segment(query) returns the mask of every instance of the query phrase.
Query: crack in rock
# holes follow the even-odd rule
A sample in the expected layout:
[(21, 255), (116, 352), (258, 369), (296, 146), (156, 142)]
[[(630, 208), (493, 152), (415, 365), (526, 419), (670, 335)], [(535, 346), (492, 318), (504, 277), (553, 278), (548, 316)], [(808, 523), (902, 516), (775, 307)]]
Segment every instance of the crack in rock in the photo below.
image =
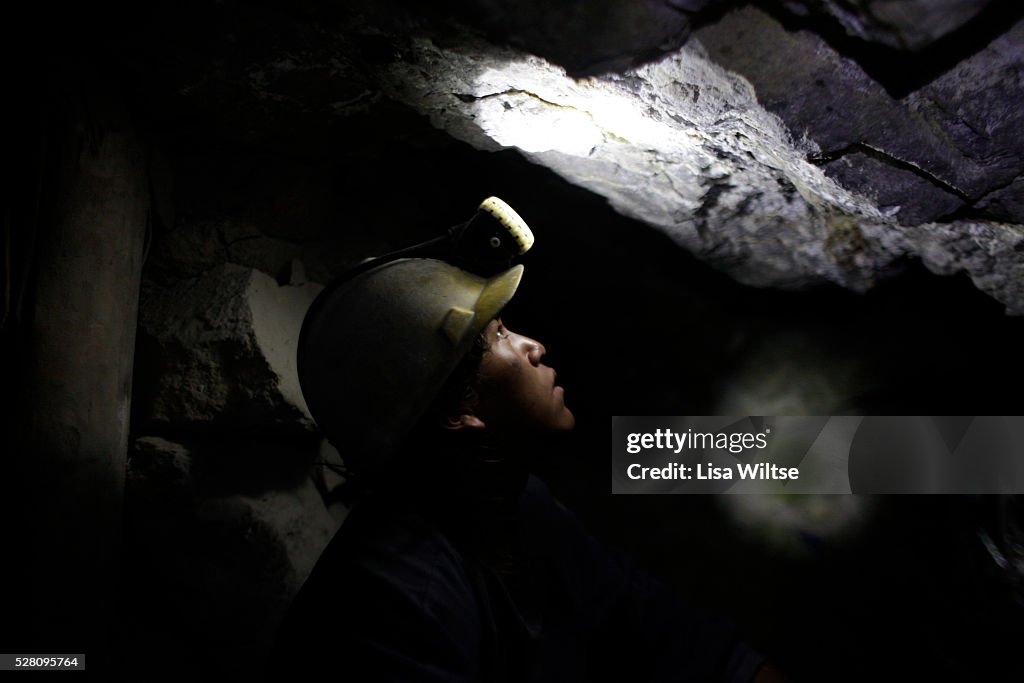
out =
[[(964, 203), (965, 192), (921, 166), (865, 141), (824, 154), (812, 140), (794, 138), (784, 123), (760, 104), (750, 82), (714, 63), (696, 40), (666, 59), (620, 75), (572, 79), (559, 67), (510, 49), (437, 46), (425, 38), (412, 41), (410, 63), (392, 64), (380, 79), (385, 93), (428, 116), (433, 125), (482, 150), (516, 149), (531, 161), (549, 168), (567, 180), (606, 198), (616, 211), (656, 227), (695, 255), (746, 284), (798, 289), (827, 281), (860, 292), (899, 269), (905, 256), (918, 257), (937, 272), (967, 271), (977, 286), (1005, 304), (1009, 313), (1024, 313), (1024, 278), (1020, 277), (1015, 241), (1001, 224), (974, 221), (922, 222), (911, 229), (895, 220), (900, 207), (847, 190), (820, 167), (833, 154), (835, 164), (856, 153), (877, 164), (892, 169), (948, 198), (945, 215)], [(973, 243), (957, 239), (960, 230), (979, 236)], [(1004, 269), (1000, 276), (989, 271), (992, 267)], [(414, 66), (430, 63), (429, 72)]]
[(970, 197), (962, 190), (948, 183), (911, 161), (899, 158), (876, 146), (860, 141), (836, 150), (817, 153), (808, 156), (808, 161), (817, 165), (823, 165), (844, 157), (853, 152), (860, 152), (897, 169), (908, 171), (929, 182), (937, 187), (958, 197), (966, 202), (970, 201)]

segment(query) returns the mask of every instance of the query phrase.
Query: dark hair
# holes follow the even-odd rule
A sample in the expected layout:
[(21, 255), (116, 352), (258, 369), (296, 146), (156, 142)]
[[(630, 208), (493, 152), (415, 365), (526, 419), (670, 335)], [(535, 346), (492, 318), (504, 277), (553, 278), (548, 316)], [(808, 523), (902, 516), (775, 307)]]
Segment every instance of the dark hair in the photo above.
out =
[(480, 381), (480, 368), (483, 357), (490, 349), (485, 333), (481, 332), (474, 340), (473, 344), (449, 376), (423, 418), (412, 432), (421, 432), (421, 428), (429, 430), (438, 426), (444, 419), (463, 413), (475, 403)]
[[(406, 452), (413, 446), (418, 453), (440, 446), (449, 435), (441, 426), (446, 419), (459, 415), (472, 407), (475, 402), (480, 381), (480, 368), (483, 357), (491, 349), (485, 333), (481, 332), (446, 380), (435, 399), (422, 417), (404, 438), (392, 457), (392, 464), (402, 461)], [(349, 506), (373, 486), (373, 478), (361, 468), (358, 457), (346, 458), (342, 455), (345, 465), (340, 472), (346, 480), (336, 497)]]

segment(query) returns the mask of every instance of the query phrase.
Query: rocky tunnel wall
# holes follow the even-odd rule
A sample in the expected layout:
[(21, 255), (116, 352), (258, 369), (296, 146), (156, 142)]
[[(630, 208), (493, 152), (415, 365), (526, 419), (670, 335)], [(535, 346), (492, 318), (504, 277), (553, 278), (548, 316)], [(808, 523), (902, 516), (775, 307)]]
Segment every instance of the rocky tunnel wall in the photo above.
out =
[[(847, 650), (806, 626), (825, 616), (800, 581), (785, 582), (801, 598), (787, 607), (741, 591), (746, 553), (770, 576), (856, 580), (856, 567), (881, 582), (905, 578), (905, 568), (884, 562), (887, 551), (913, 565), (931, 550), (922, 538), (949, 552), (962, 549), (939, 524), (966, 524), (964, 509), (929, 503), (934, 527), (901, 502), (860, 536), (831, 537), (818, 527), (753, 534), (710, 501), (625, 503), (607, 499), (604, 454), (610, 414), (726, 414), (1015, 413), (1019, 406), (1021, 326), (1020, 310), (1022, 243), (1019, 212), (1020, 18), (1003, 3), (951, 3), (935, 26), (884, 15), (887, 3), (649, 3), (622, 21), (622, 50), (607, 24), (596, 56), (578, 33), (556, 30), (581, 7), (573, 3), (553, 19), (504, 24), (507, 3), (452, 3), (423, 16), (384, 9), (227, 3), (215, 10), (155, 4), (152, 16), (130, 15), (137, 29), (81, 48), (115, 84), (114, 101), (130, 112), (139, 147), (82, 147), (101, 159), (98, 186), (52, 198), (85, 220), (88, 264), (66, 265), (59, 247), (27, 311), (73, 310), (77, 327), (11, 349), (8, 371), (32, 355), (41, 374), (20, 387), (88, 386), (26, 404), (36, 434), (60, 442), (51, 461), (44, 443), (18, 443), (35, 494), (14, 499), (47, 511), (28, 530), (86, 531), (58, 557), (39, 552), (37, 586), (59, 585), (58, 573), (82, 556), (95, 561), (72, 587), (104, 587), (84, 593), (123, 644), (123, 666), (140, 676), (153, 659), (176, 653), (161, 675), (171, 679), (192, 671), (257, 673), (281, 613), (346, 513), (339, 456), (321, 442), (294, 382), (293, 349), (301, 314), (321, 286), (364, 257), (424, 239), (467, 218), (481, 198), (496, 193), (518, 210), (539, 235), (521, 292), (507, 314), (510, 323), (545, 340), (581, 427), (544, 467), (555, 489), (606, 537), (621, 542), (697, 600), (726, 607), (784, 658), (811, 671)], [(914, 64), (935, 63), (932, 45), (961, 57), (925, 79), (887, 80), (865, 43)], [(70, 476), (67, 415), (81, 433), (103, 434), (89, 469), (99, 481)], [(871, 620), (848, 604), (826, 621), (844, 637)], [(774, 638), (765, 605), (794, 610), (784, 621), (806, 640)], [(965, 600), (942, 620), (979, 618), (992, 602)], [(683, 513), (710, 520), (702, 529), (647, 525)], [(863, 604), (884, 610), (892, 597), (858, 583)], [(123, 477), (125, 562), (116, 559)], [(91, 115), (76, 120), (89, 134), (113, 126)], [(763, 544), (775, 532), (784, 535), (784, 553)], [(79, 79), (72, 90), (103, 92), (94, 82)], [(951, 561), (938, 575), (951, 580), (963, 565)], [(683, 557), (691, 547), (702, 547), (700, 567)], [(5, 343), (25, 331), (5, 321)], [(949, 40), (976, 41), (970, 50), (951, 49)], [(791, 514), (771, 506), (760, 518)], [(824, 559), (808, 537), (835, 554)], [(999, 30), (970, 23), (986, 16)]]

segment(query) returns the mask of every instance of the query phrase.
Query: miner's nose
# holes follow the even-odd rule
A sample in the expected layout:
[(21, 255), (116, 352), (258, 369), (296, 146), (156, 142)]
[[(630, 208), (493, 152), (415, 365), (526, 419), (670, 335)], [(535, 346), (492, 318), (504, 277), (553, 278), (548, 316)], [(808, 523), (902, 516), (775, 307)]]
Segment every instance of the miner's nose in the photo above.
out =
[(546, 350), (543, 344), (538, 341), (528, 337), (523, 337), (523, 342), (526, 346), (528, 357), (531, 363), (535, 366), (539, 365), (541, 360), (546, 355)]

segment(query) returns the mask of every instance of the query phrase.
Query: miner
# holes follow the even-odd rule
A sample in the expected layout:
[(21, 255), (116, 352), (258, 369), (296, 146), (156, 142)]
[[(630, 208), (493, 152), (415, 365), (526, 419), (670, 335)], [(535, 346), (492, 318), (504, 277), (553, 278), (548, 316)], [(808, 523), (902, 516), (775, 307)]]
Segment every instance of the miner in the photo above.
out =
[[(370, 262), (325, 290), (307, 313), (300, 342), (298, 366), (304, 397), (317, 423), (344, 458), (355, 499), (350, 514), (321, 557), (283, 622), (271, 668), (271, 680), (337, 679), (375, 681), (765, 681), (775, 675), (726, 621), (688, 608), (666, 588), (596, 542), (530, 471), (530, 456), (545, 439), (574, 428), (575, 419), (554, 369), (545, 364), (545, 345), (508, 327), (500, 315), (523, 277), (523, 266), (469, 270), (472, 262), (413, 257)], [(483, 254), (503, 240), (521, 248), (532, 239), (522, 221), (503, 202), (487, 200), (479, 213), (498, 228), (480, 247)]]

